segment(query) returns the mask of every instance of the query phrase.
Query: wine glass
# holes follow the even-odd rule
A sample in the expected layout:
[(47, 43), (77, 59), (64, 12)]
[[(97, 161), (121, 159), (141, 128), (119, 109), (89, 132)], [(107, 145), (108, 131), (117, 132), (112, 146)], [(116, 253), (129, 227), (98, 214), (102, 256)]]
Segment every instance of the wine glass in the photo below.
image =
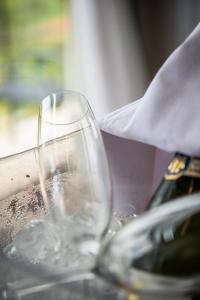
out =
[(58, 252), (62, 249), (66, 248), (70, 251), (65, 253), (66, 264), (70, 262), (70, 266), (78, 257), (74, 258), (76, 250), (81, 248), (84, 255), (89, 252), (93, 252), (97, 251), (99, 242), (106, 231), (108, 226), (111, 214), (111, 188), (109, 172), (103, 143), (100, 132), (93, 114), (88, 102), (84, 96), (74, 91), (61, 91), (48, 96), (41, 102), (39, 114), (38, 129), (38, 157), (40, 173), (40, 181), (44, 200), (48, 209), (49, 221), (48, 226), (52, 231), (58, 247), (55, 251)]
[(189, 224), (192, 217), (199, 221), (200, 211), (200, 193), (193, 194), (178, 198), (174, 201), (161, 205), (146, 212), (120, 230), (109, 243), (105, 243), (98, 255), (96, 272), (105, 278), (109, 278), (112, 283), (121, 287), (130, 293), (145, 299), (151, 297), (158, 299), (185, 299), (190, 295), (192, 299), (199, 299), (200, 293), (199, 250), (199, 222), (197, 221), (191, 232), (185, 236), (184, 231)]

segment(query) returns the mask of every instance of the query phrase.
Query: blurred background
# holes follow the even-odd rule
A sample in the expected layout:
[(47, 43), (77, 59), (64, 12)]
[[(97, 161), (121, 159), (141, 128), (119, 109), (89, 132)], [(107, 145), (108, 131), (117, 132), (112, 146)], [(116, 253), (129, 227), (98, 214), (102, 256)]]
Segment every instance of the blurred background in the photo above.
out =
[(196, 0), (100, 0), (0, 0), (0, 158), (36, 146), (37, 115), (39, 102), (50, 93), (62, 89), (69, 89), (79, 91), (87, 97), (97, 118), (143, 96), (150, 82), (162, 64), (170, 54), (188, 35), (198, 23), (200, 18), (200, 1)]

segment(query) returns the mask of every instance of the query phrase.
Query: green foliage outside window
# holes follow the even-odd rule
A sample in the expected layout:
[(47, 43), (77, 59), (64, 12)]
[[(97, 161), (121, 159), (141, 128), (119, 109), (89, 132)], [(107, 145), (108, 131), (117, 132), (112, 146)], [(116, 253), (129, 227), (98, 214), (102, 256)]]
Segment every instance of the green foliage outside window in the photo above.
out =
[[(57, 87), (62, 80), (63, 56), (64, 43), (66, 43), (69, 20), (66, 15), (67, 9), (67, 2), (63, 0), (1, 0), (0, 3), (0, 117), (10, 116), (19, 119), (36, 113), (37, 103), (42, 92), (38, 91), (40, 86), (43, 90), (44, 94), (49, 88)], [(0, 123), (0, 131), (2, 127)]]

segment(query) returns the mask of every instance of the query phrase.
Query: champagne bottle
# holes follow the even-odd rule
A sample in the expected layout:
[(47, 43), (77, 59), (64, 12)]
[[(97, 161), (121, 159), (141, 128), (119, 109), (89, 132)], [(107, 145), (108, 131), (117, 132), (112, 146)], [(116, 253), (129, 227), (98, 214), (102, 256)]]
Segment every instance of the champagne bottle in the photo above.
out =
[[(159, 242), (155, 244), (155, 246), (148, 255), (145, 255), (133, 263), (133, 266), (141, 270), (147, 271), (157, 275), (180, 277), (188, 277), (198, 275), (200, 275), (200, 213), (198, 212), (187, 218), (180, 224), (172, 224), (167, 228), (162, 231)], [(170, 201), (176, 201), (176, 198), (182, 196), (200, 191), (200, 158), (195, 158), (180, 154), (176, 154), (169, 165), (166, 173), (160, 185), (147, 206), (147, 210), (167, 202)]]
[(179, 197), (196, 192), (200, 190), (200, 158), (194, 158), (181, 154), (176, 154), (169, 165), (166, 173), (160, 185), (150, 201), (146, 209), (149, 209), (155, 207), (159, 205), (175, 199), (175, 198)]

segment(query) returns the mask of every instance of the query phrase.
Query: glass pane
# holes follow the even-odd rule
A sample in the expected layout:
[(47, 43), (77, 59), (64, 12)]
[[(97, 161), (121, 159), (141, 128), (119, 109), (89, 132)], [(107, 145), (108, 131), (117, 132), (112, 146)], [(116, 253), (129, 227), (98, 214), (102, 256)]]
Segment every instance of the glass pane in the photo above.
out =
[(49, 93), (58, 89), (62, 86), (63, 60), (63, 53), (64, 46), (69, 38), (68, 2), (63, 0), (56, 0), (52, 1), (46, 0), (18, 0), (14, 1), (10, 0), (1, 0), (0, 7), (0, 157), (10, 154), (35, 146), (36, 137), (36, 117), (38, 110), (38, 103)]

